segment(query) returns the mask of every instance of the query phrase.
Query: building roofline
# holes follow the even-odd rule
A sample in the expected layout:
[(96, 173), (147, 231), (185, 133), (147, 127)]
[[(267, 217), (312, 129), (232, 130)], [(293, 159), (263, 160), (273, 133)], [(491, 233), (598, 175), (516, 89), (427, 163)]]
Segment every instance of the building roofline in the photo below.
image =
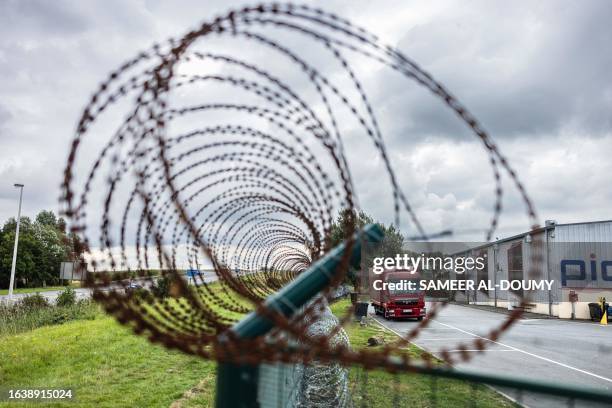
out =
[(582, 225), (593, 224), (608, 223), (612, 223), (612, 219), (608, 220), (590, 221), (581, 222), (567, 223), (560, 224), (557, 224), (557, 226), (563, 226)]
[(521, 239), (530, 234), (539, 233), (544, 231), (553, 229), (556, 227), (568, 226), (581, 225), (598, 224), (603, 223), (612, 223), (612, 220), (602, 220), (598, 221), (594, 221), (580, 222), (571, 223), (557, 224), (546, 226), (546, 225), (529, 231), (518, 234), (508, 237), (500, 239), (487, 243), (465, 250), (450, 254), (453, 255), (464, 253), (468, 251), (476, 250), (486, 248), (495, 244), (499, 244)]
[[(533, 233), (539, 233), (549, 229), (552, 229), (556, 226), (544, 226), (530, 231), (518, 234), (508, 237), (489, 242), (481, 245), (464, 250), (456, 252), (450, 255), (455, 255), (463, 253), (470, 251), (475, 250), (486, 248), (496, 244), (499, 244), (524, 238), (526, 236)], [(555, 225), (559, 227), (559, 224)]]

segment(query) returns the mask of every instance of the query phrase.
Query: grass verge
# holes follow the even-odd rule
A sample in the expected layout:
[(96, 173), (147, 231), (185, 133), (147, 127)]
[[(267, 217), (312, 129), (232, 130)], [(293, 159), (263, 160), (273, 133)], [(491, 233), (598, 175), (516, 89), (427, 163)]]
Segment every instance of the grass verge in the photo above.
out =
[[(151, 345), (145, 338), (133, 335), (129, 329), (119, 325), (113, 318), (97, 313), (89, 320), (74, 321), (57, 326), (44, 327), (25, 333), (0, 337), (0, 383), (3, 387), (30, 388), (74, 388), (77, 403), (19, 403), (19, 407), (96, 406), (105, 407), (163, 407), (184, 408), (213, 406), (216, 374), (216, 363)], [(396, 375), (379, 370), (364, 371), (357, 366), (350, 369), (350, 387), (356, 405), (381, 407), (404, 406), (425, 407), (434, 406), (443, 407), (470, 406), (485, 407), (510, 407), (515, 405), (489, 388), (455, 380), (439, 379), (417, 374)], [(354, 322), (346, 326), (353, 349), (365, 348), (369, 337), (376, 337), (387, 343), (397, 339), (395, 335), (372, 321), (364, 327)], [(344, 313), (349, 304), (348, 300), (342, 300), (332, 305), (332, 309), (338, 316)], [(425, 352), (412, 345), (401, 351), (416, 357)], [(0, 407), (11, 406), (7, 403), (0, 403)]]
[(14, 305), (8, 305), (0, 304), (0, 338), (39, 328), (45, 326), (62, 324), (74, 320), (91, 320), (102, 315), (100, 306), (89, 300), (80, 300), (72, 304), (61, 306), (50, 304), (44, 298), (39, 295), (33, 295), (27, 298), (23, 298)]
[(214, 377), (216, 364), (198, 358), (168, 350), (160, 346), (150, 344), (147, 339), (133, 335), (129, 329), (120, 325), (110, 317), (77, 321), (55, 326), (40, 328), (26, 333), (0, 338), (0, 384), (6, 388), (74, 388), (77, 403), (0, 403), (0, 407), (8, 406), (31, 407), (86, 406), (111, 407), (167, 407), (203, 378)]

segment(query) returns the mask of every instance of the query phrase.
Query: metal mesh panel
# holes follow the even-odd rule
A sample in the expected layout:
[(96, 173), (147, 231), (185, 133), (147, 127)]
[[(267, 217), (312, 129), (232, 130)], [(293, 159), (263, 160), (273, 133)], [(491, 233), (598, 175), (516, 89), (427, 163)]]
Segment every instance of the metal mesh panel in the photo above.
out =
[(299, 387), (303, 375), (303, 371), (297, 364), (287, 364), (277, 363), (275, 364), (262, 364), (259, 368), (258, 401), (262, 408), (290, 407), (296, 406), (297, 402)]

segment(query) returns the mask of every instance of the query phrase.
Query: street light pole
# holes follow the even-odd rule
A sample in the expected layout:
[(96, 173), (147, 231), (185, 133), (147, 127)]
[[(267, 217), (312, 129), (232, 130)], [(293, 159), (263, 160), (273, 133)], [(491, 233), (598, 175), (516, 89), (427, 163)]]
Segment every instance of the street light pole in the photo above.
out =
[(20, 220), (22, 201), (23, 189), (24, 185), (16, 183), (14, 186), (20, 189), (20, 193), (19, 206), (17, 220), (15, 240), (11, 272), (10, 279), (8, 296), (8, 300), (11, 301), (12, 299), (14, 284), (15, 273), (19, 234), (20, 224)]

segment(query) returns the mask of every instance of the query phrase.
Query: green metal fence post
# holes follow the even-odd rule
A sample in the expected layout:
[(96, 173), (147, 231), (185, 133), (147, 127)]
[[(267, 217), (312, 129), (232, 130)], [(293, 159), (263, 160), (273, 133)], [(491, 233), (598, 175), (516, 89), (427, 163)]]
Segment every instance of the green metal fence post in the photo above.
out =
[[(338, 273), (338, 266), (346, 250), (346, 243), (341, 243), (327, 254), (317, 261), (307, 270), (299, 275), (296, 279), (267, 299), (265, 303), (268, 308), (278, 311), (288, 317), (305, 304), (329, 284), (332, 278)], [(259, 367), (254, 365), (225, 363), (219, 363), (217, 371), (216, 408), (252, 408), (259, 407), (257, 392), (258, 383)], [(253, 338), (264, 335), (273, 328), (273, 324), (270, 320), (256, 312), (252, 312), (234, 326), (232, 330), (240, 338)], [(361, 255), (361, 244), (363, 240), (370, 242), (380, 242), (383, 237), (383, 232), (379, 226), (371, 224), (356, 233), (354, 244), (351, 249), (350, 260), (352, 266), (359, 266)]]

